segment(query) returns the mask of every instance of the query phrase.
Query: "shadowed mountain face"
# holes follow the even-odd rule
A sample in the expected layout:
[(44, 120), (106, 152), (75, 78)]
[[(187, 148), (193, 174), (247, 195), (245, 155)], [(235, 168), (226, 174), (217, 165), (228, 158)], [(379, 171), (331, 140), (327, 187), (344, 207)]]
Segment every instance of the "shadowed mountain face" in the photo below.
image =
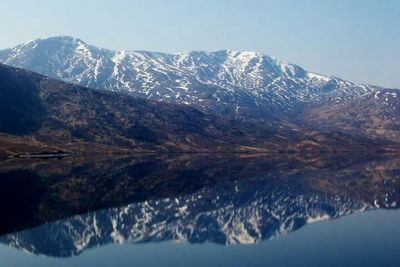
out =
[[(193, 243), (212, 242), (221, 244), (252, 243), (278, 236), (299, 229), (305, 225), (313, 222), (338, 218), (355, 212), (381, 208), (389, 209), (398, 208), (400, 183), (399, 158), (370, 159), (352, 156), (336, 158), (236, 157), (158, 157), (122, 158), (113, 160), (100, 158), (88, 160), (80, 159), (37, 161), (12, 160), (0, 163), (1, 196), (7, 196), (7, 201), (2, 201), (2, 217), (9, 218), (1, 223), (1, 242), (32, 253), (58, 257), (65, 257), (78, 254), (89, 248), (110, 243), (133, 243), (156, 242), (173, 240)], [(18, 196), (13, 194), (17, 185), (29, 205), (20, 202)], [(27, 180), (26, 187), (19, 182), (22, 178)], [(24, 230), (42, 224), (36, 228)]]
[(39, 129), (45, 116), (45, 109), (40, 99), (37, 88), (35, 84), (36, 80), (31, 77), (26, 76), (23, 71), (15, 71), (9, 68), (0, 68), (0, 131), (9, 134), (28, 134)]
[(283, 119), (278, 124), (274, 123), (247, 121), (240, 121), (236, 119), (203, 113), (192, 107), (188, 106), (150, 101), (116, 93), (88, 89), (51, 79), (37, 74), (3, 65), (0, 65), (0, 102), (4, 104), (1, 108), (0, 121), (0, 155), (57, 151), (63, 151), (81, 153), (124, 153), (158, 151), (169, 152), (242, 152), (318, 151), (379, 150), (392, 143), (376, 138), (354, 137), (344, 132), (328, 131), (316, 131), (309, 128), (301, 128)]

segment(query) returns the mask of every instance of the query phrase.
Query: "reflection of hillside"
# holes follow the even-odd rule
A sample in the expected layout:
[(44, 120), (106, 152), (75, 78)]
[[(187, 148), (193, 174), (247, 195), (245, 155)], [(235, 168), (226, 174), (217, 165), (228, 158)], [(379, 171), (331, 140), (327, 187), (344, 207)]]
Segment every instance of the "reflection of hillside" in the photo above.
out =
[(1, 232), (5, 234), (51, 221), (59, 220), (32, 230), (2, 236), (2, 242), (37, 253), (58, 256), (66, 256), (78, 253), (90, 247), (113, 242), (153, 242), (167, 240), (183, 240), (193, 243), (208, 241), (224, 244), (239, 243), (252, 243), (298, 229), (307, 223), (335, 218), (360, 210), (371, 209), (376, 207), (397, 208), (399, 197), (399, 159), (371, 159), (349, 156), (350, 162), (343, 156), (339, 159), (311, 157), (305, 158), (279, 156), (272, 158), (250, 156), (246, 157), (196, 156), (185, 155), (181, 157), (160, 157), (148, 156), (133, 158), (81, 160), (73, 159), (42, 161), (10, 161), (1, 163), (1, 194), (6, 218), (11, 219), (1, 223)]

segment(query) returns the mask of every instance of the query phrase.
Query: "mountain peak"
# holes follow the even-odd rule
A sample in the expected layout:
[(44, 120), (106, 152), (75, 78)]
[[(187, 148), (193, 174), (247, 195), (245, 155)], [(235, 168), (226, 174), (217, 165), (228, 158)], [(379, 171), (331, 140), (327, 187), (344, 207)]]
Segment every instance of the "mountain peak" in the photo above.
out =
[(75, 43), (85, 43), (82, 39), (73, 37), (72, 36), (64, 35), (60, 35), (58, 36), (52, 36), (36, 39), (37, 42), (58, 42)]
[(81, 39), (69, 36), (65, 36), (61, 35), (59, 36), (52, 36), (35, 39), (29, 41), (16, 46), (11, 48), (12, 49), (19, 49), (23, 47), (27, 47), (31, 49), (35, 48), (39, 45), (75, 45), (73, 46), (80, 45), (88, 45)]

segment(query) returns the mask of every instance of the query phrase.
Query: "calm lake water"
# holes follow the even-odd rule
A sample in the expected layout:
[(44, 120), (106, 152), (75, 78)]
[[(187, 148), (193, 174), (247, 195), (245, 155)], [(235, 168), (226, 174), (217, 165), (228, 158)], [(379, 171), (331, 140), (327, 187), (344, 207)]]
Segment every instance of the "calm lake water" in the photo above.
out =
[(0, 266), (379, 266), (400, 266), (400, 227), (400, 213), (397, 209), (400, 198), (400, 159), (391, 156), (343, 155), (337, 157), (326, 155), (300, 157), (293, 155), (261, 156), (218, 155), (148, 156), (139, 157), (103, 158), (75, 158), (43, 160), (16, 160), (0, 161), (0, 204), (2, 215), (0, 226)]

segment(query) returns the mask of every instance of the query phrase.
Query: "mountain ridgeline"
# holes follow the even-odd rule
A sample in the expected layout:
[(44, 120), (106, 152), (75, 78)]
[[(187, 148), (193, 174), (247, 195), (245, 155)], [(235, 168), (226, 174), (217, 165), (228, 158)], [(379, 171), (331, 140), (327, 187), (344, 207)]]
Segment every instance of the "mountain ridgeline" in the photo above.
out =
[(215, 52), (195, 52), (175, 54), (135, 51), (114, 51), (95, 47), (73, 37), (53, 37), (32, 41), (0, 52), (0, 61), (8, 65), (0, 65), (0, 155), (15, 155), (53, 151), (61, 151), (81, 153), (198, 152), (319, 152), (394, 150), (399, 146), (400, 128), (399, 110), (400, 102), (396, 89), (388, 89), (367, 85), (359, 85), (333, 77), (324, 76), (307, 71), (298, 66), (281, 61), (259, 53), (224, 50)]
[(215, 113), (239, 117), (263, 119), (272, 119), (277, 111), (286, 114), (293, 112), (300, 106), (311, 104), (338, 102), (373, 91), (377, 87), (366, 85), (359, 85), (336, 78), (309, 72), (296, 65), (287, 63), (260, 53), (224, 50), (215, 52), (194, 51), (189, 53), (172, 54), (141, 51), (115, 51), (98, 48), (75, 38), (62, 36), (35, 40), (0, 52), (0, 62), (9, 65), (30, 70), (57, 79), (87, 87), (117, 92), (124, 92), (138, 97), (167, 102), (188, 104), (208, 113)]

